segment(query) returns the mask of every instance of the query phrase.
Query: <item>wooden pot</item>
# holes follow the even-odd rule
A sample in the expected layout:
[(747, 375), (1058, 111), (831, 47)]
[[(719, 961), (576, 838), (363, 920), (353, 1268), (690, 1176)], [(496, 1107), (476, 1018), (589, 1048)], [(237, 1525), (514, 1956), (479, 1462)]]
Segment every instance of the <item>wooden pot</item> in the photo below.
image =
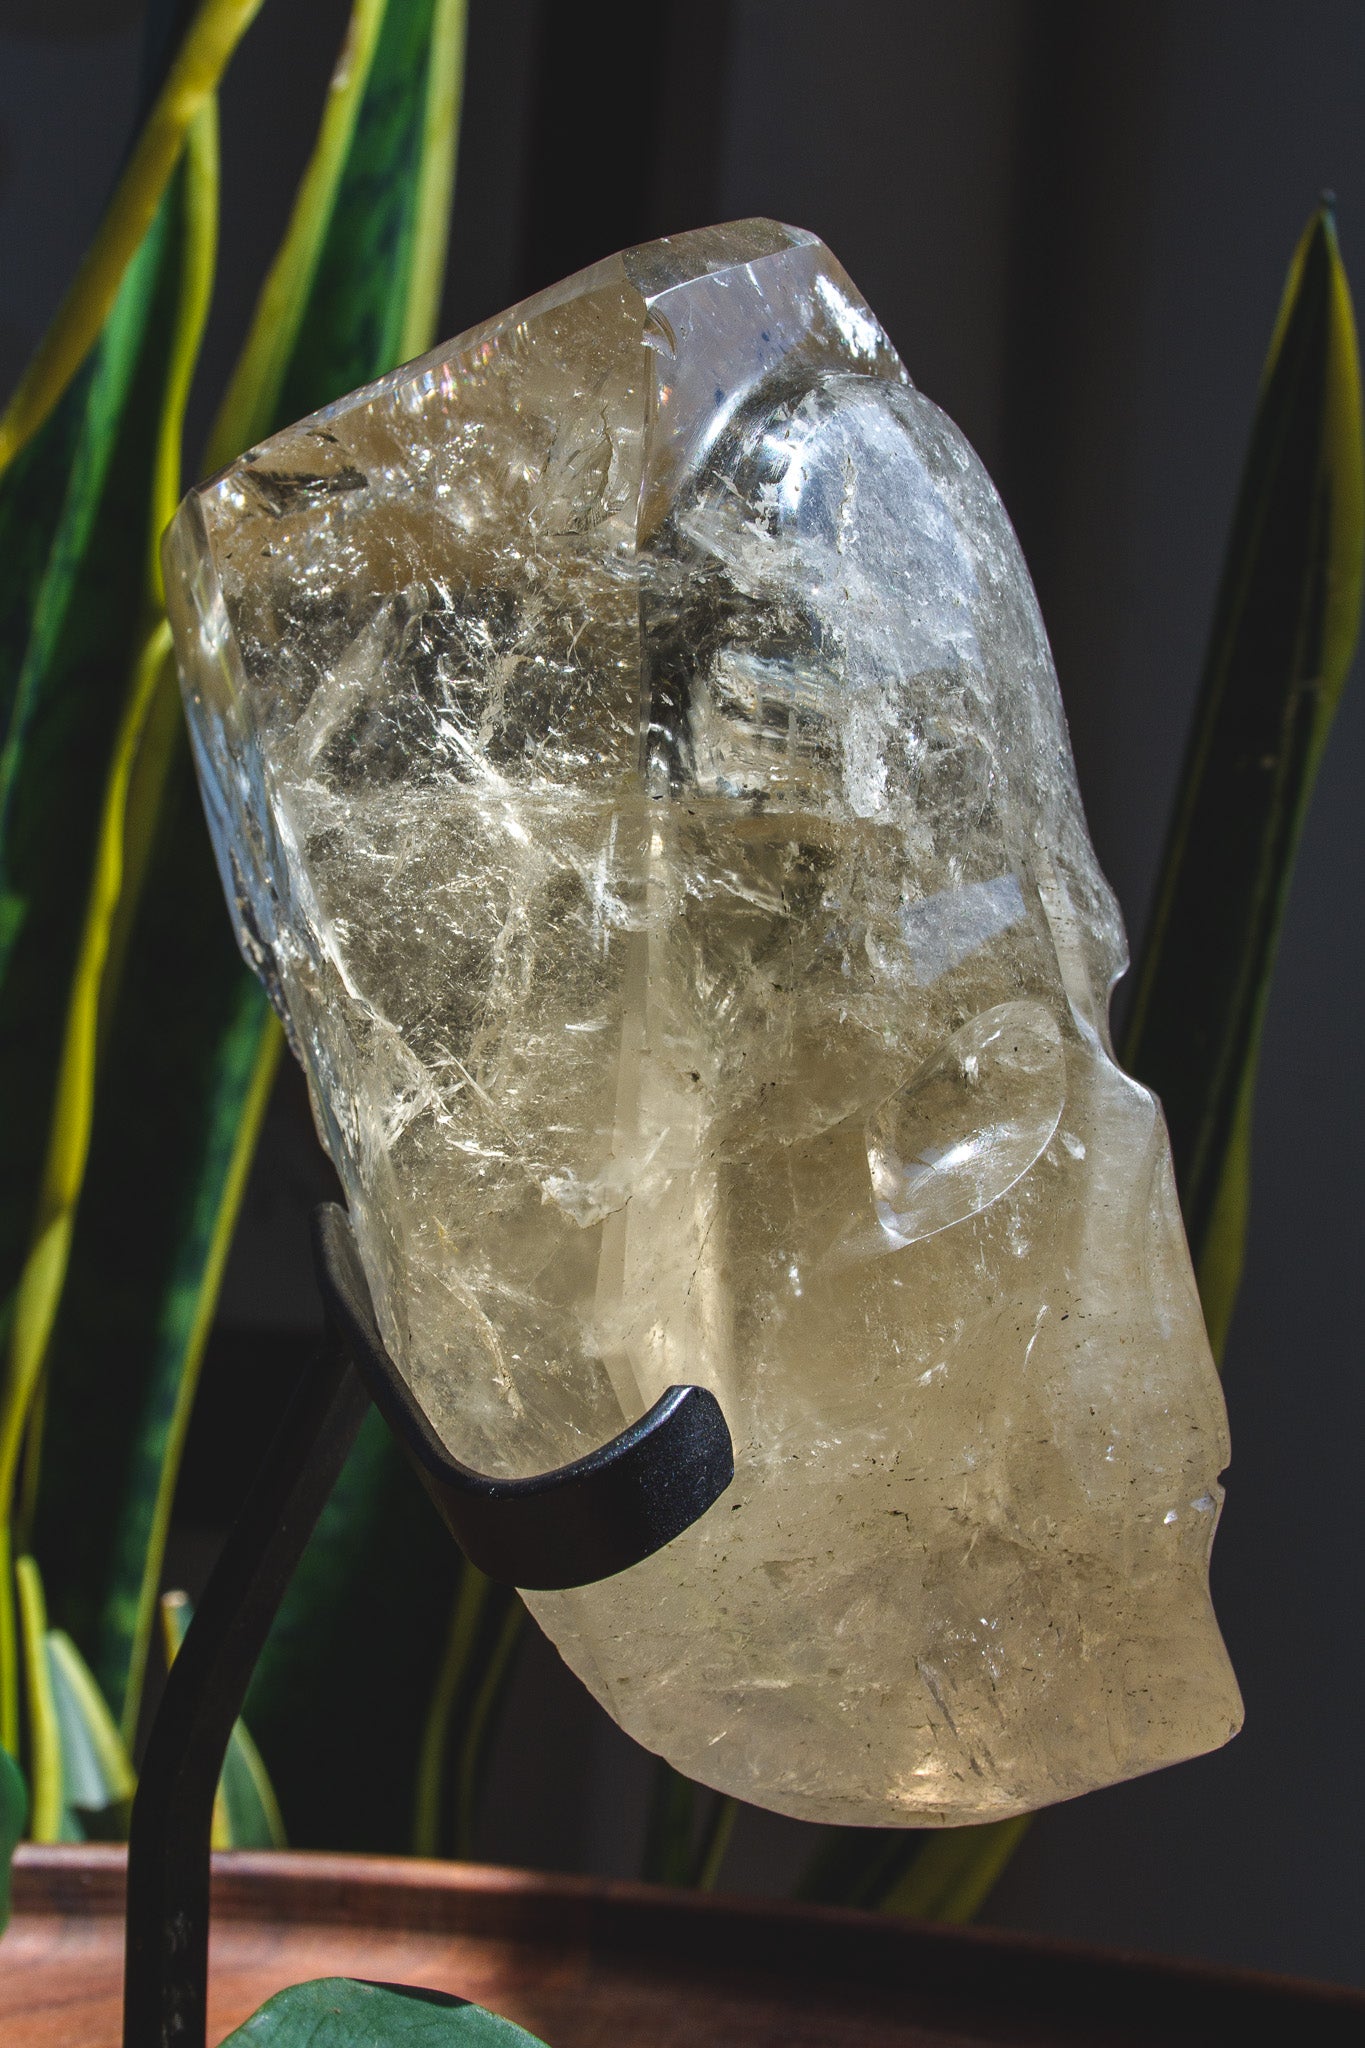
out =
[[(458, 1864), (298, 1853), (216, 1856), (209, 2037), (214, 2044), (285, 1984), (335, 1974), (456, 1991), (521, 2023), (556, 2048), (912, 2048), (968, 2048), (977, 2043), (1085, 2044), (1087, 2048), (1263, 2040), (1320, 2044), (1365, 2041), (1365, 1993), (984, 1931), (926, 1926), (880, 1916)], [(13, 1923), (0, 1945), (0, 2039), (6, 2048), (119, 2048), (124, 1852), (115, 1847), (22, 1848), (16, 1861)]]

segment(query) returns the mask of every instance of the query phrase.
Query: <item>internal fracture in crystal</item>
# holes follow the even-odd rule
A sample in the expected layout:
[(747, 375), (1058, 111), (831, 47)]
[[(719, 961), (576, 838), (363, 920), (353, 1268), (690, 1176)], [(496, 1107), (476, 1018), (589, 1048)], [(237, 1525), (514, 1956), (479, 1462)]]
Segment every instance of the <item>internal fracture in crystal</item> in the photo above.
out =
[(1085, 829), (1052, 664), (1029, 577), (992, 483), (952, 422), (913, 388), (875, 317), (812, 235), (754, 220), (655, 243), (601, 263), (255, 449), (185, 502), (167, 543), (168, 590), (204, 798), (241, 945), (284, 1015), (350, 1203), (387, 1344), (455, 1453), (502, 1475), (545, 1469), (586, 1452), (680, 1381), (715, 1390), (737, 1445), (735, 1484), (684, 1538), (610, 1582), (528, 1601), (574, 1670), (630, 1733), (705, 1784), (817, 1821), (927, 1825), (1003, 1817), (1210, 1749), (1237, 1729), (1241, 1704), (1208, 1598), (1207, 1567), (1229, 1448), (1155, 1101), (1115, 1065), (1106, 1014), (1125, 939)]

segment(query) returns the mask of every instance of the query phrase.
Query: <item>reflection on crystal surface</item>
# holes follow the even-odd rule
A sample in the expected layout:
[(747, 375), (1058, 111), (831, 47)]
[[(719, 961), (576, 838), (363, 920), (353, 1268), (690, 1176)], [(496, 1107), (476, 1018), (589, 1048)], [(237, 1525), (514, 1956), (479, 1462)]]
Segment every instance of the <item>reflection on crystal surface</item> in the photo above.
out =
[(992, 485), (952, 424), (912, 387), (874, 318), (823, 245), (799, 231), (748, 221), (651, 245), (600, 264), (269, 442), (187, 500), (167, 544), (169, 594), (206, 807), (243, 948), (284, 1013), (349, 1198), (387, 1343), (453, 1449), (492, 1472), (530, 1473), (589, 1450), (680, 1380), (716, 1389), (737, 1442), (736, 1483), (693, 1531), (615, 1581), (529, 1603), (575, 1669), (632, 1733), (705, 1782), (810, 1818), (892, 1823), (991, 1818), (1210, 1748), (1241, 1714), (1206, 1594), (1226, 1437), (1154, 1102), (1113, 1065), (1104, 1018), (1124, 939), (1085, 833), (1050, 659), (1028, 576)]
[(981, 1212), (1000, 1199), (1042, 1155), (1057, 1128), (1065, 1100), (1065, 1060), (1058, 1024), (1040, 1002), (1005, 1002), (962, 1026), (918, 1076), (873, 1113), (868, 1125), (868, 1160), (877, 1217), (889, 1248), (897, 1249)]

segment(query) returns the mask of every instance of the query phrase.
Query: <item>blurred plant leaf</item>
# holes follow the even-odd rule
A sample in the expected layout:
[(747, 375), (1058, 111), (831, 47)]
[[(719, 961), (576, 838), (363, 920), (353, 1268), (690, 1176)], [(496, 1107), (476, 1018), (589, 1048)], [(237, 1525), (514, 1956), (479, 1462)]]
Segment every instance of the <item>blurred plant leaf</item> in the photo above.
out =
[(458, 1858), (472, 1858), (488, 1753), (496, 1727), (498, 1711), (508, 1687), (527, 1616), (518, 1595), (509, 1588), (494, 1588), (493, 1616), (501, 1615), (501, 1621), (478, 1671), (478, 1680), (467, 1715), (459, 1731), (456, 1748), (454, 1852)]
[(1222, 1354), (1241, 1276), (1249, 1201), (1251, 1119), (1262, 1028), (1295, 855), (1311, 792), (1358, 638), (1365, 559), (1365, 458), (1355, 321), (1331, 211), (1325, 204), (1311, 219), (1295, 253), (1267, 360), (1219, 590), (1197, 710), (1124, 1043), (1125, 1062), (1163, 1100), (1179, 1190), (1214, 1354)]
[[(147, 834), (131, 806), (146, 791), (148, 739), (165, 729), (154, 713), (173, 688), (167, 628), (160, 620), (156, 539), (178, 488), (181, 421), (211, 286), (217, 191), (216, 113), (210, 102), (192, 125), (186, 155), (144, 249), (131, 266), (93, 364), (0, 487), (0, 525), (23, 518), (33, 494), (62, 503), (41, 579), (27, 590), (33, 606), (28, 636), (15, 632), (21, 669), (12, 702), (0, 823), (9, 952), (0, 965), (0, 1079), (9, 1168), (0, 1200), (0, 1269), (7, 1307), (8, 1373), (0, 1403), (0, 1520), (9, 1528), (21, 1445), (31, 1421), (64, 1284), (91, 1139), (97, 1059), (108, 1020), (131, 890), (140, 876)], [(15, 1712), (8, 1570), (0, 1571), (0, 1662), (9, 1676), (3, 1707), (7, 1729)], [(61, 451), (71, 464), (58, 493), (42, 466)], [(91, 1505), (75, 1495), (74, 1528)]]
[[(39, 1502), (39, 1538), (55, 1597), (75, 1630), (99, 1645), (101, 1674), (132, 1738), (148, 1641), (180, 1442), (254, 1131), (242, 1128), (264, 1105), (277, 1048), (262, 1000), (243, 974), (227, 928), (190, 785), (167, 629), (160, 616), (159, 537), (181, 494), (183, 409), (212, 282), (217, 204), (216, 134), (210, 102), (191, 125), (188, 160), (159, 217), (157, 249), (134, 262), (114, 311), (132, 302), (149, 362), (115, 448), (96, 443), (112, 485), (99, 519), (87, 519), (83, 558), (58, 534), (59, 595), (99, 660), (116, 668), (126, 631), (114, 604), (90, 605), (109, 576), (152, 620), (114, 747), (83, 938), (76, 954), (39, 1214), (12, 1321), (10, 1396), (0, 1415), (0, 1477), (10, 1495), (21, 1432), (46, 1358), (50, 1365), (46, 1411), (53, 1439)], [(80, 815), (82, 791), (70, 787), (73, 726), (93, 743), (74, 755), (98, 773), (103, 736), (74, 688), (70, 662), (43, 675), (59, 729), (48, 750)], [(35, 979), (50, 1005), (63, 997), (62, 949), (73, 906), (53, 902), (51, 848), (42, 846), (29, 864), (48, 886), (32, 922)], [(66, 856), (70, 898), (90, 867), (65, 805), (25, 758), (22, 795)], [(30, 1062), (7, 1058), (1, 1071), (27, 1090), (23, 1104), (34, 1125), (47, 1107)], [(210, 7), (199, 11), (170, 67), (177, 79)], [(73, 1253), (70, 1231), (90, 1158), (95, 1169)], [(131, 1000), (115, 1005), (112, 991), (132, 953)], [(48, 1350), (70, 1254), (74, 1261), (55, 1345)], [(150, 903), (136, 910), (152, 859), (161, 861)], [(149, 267), (161, 290), (136, 290)], [(104, 1086), (95, 1089), (96, 1054), (104, 1061)]]
[(0, 484), (0, 697), (5, 723), (0, 775), (0, 1101), (8, 1167), (0, 1197), (0, 1295), (8, 1293), (32, 1225), (33, 1193), (42, 1159), (69, 983), (88, 895), (109, 758), (124, 710), (123, 691), (140, 633), (146, 635), (152, 496), (160, 454), (158, 428), (175, 350), (175, 312), (181, 289), (184, 178), (173, 188), (125, 282), (95, 357), (47, 427)]
[(16, 1562), (29, 1724), (29, 1754), (34, 1787), (32, 1837), (39, 1842), (83, 1840), (91, 1832), (125, 1833), (135, 1786), (133, 1767), (105, 1702), (76, 1647), (63, 1631), (48, 1629), (42, 1580), (34, 1559), (26, 1556)]
[(384, 13), (366, 95), (338, 189), (333, 227), (322, 243), (308, 300), (299, 323), (296, 347), (280, 381), (274, 425), (288, 424), (432, 346), (447, 251), (465, 37), (465, 0), (391, 0)]
[[(370, 1418), (286, 1595), (248, 1702), (248, 1712), (284, 1794), (295, 1836), (308, 1842), (400, 1850), (410, 1845), (414, 1806), (413, 1766), (431, 1722), (429, 1702), (439, 1674), (459, 1558), (378, 1418)], [(368, 84), (290, 365), (282, 376), (273, 427), (308, 412), (392, 367), (402, 354), (429, 345), (445, 253), (464, 40), (463, 0), (417, 0), (385, 11)], [(370, 1762), (363, 1784), (355, 1785), (351, 1737), (332, 1707), (343, 1696), (366, 1731)], [(339, 1810), (335, 1786), (349, 1784), (347, 1810)], [(217, 453), (230, 449), (234, 437), (219, 428)]]
[(64, 1800), (61, 1739), (46, 1648), (47, 1618), (41, 1575), (32, 1556), (18, 1558), (13, 1569), (18, 1593), (20, 1647), (23, 1661), (28, 1724), (28, 1763), (32, 1794), (30, 1825), (32, 1840), (41, 1843), (83, 1839), (83, 1833)]
[(144, 250), (193, 125), (211, 99), (228, 60), (261, 5), (261, 0), (203, 0), (188, 28), (123, 171), (95, 237), (50, 328), (0, 419), (0, 473), (51, 417), (92, 348), (105, 336), (130, 268)]
[(332, 74), (316, 141), (297, 193), (286, 232), (260, 292), (251, 325), (210, 435), (204, 470), (212, 475), (288, 419), (281, 411), (281, 391), (291, 367), (326, 239), (334, 220), (339, 193), (386, 11), (387, 0), (355, 0), (342, 47)]
[(832, 1827), (825, 1830), (792, 1894), (801, 1903), (834, 1904), (869, 1910), (877, 1910), (889, 1889), (900, 1879), (925, 1842), (923, 1831), (849, 1827)]
[[(287, 1839), (275, 1794), (261, 1757), (241, 1718), (234, 1722), (216, 1796), (212, 1824), (213, 1849), (286, 1848)], [(192, 1604), (183, 1592), (169, 1592), (161, 1597), (162, 1638), (167, 1667), (173, 1662), (193, 1616)]]
[[(171, 761), (149, 846), (147, 881), (128, 945), (125, 993), (110, 1028), (106, 1057), (113, 1083), (101, 1091), (72, 1274), (54, 1349), (52, 1388), (62, 1392), (65, 1446), (52, 1462), (67, 1496), (93, 1487), (106, 1510), (77, 1524), (46, 1485), (40, 1531), (43, 1557), (66, 1556), (64, 1611), (81, 1617), (99, 1641), (99, 1672), (129, 1737), (136, 1725), (180, 1453), (227, 1250), (281, 1042), (277, 1024), (236, 954), (178, 721), (170, 726)], [(317, 146), (244, 351), (244, 364), (215, 428), (214, 463), (391, 363), (376, 357), (358, 367), (353, 329), (375, 332), (376, 308), (411, 303), (416, 239), (409, 230), (380, 250), (367, 243), (360, 215), (375, 189), (413, 176), (409, 130), (422, 134), (436, 74), (458, 73), (462, 42), (447, 36), (432, 58), (395, 77), (395, 52), (411, 57), (414, 22), (429, 36), (453, 19), (448, 0), (392, 8), (357, 0), (326, 104)], [(425, 187), (454, 145), (448, 135), (432, 160), (420, 157), (406, 203), (415, 220), (433, 211)], [(282, 362), (275, 347), (282, 278), (298, 294), (292, 353)], [(349, 264), (350, 300), (336, 296), (331, 331), (312, 312), (324, 270), (332, 292)], [(148, 1191), (140, 1216), (131, 1217), (124, 1193), (131, 1178)], [(113, 1546), (93, 1533), (114, 1526)]]
[(970, 1922), (985, 1901), (1026, 1830), (1031, 1817), (1024, 1815), (972, 1827), (942, 1830), (925, 1841), (905, 1871), (885, 1889), (878, 1903), (882, 1911), (950, 1923)]
[(640, 1875), (647, 1882), (673, 1886), (686, 1886), (691, 1876), (697, 1801), (702, 1789), (660, 1757), (655, 1764)]
[[(494, 1585), (466, 1561), (462, 1563), (445, 1650), (432, 1687), (418, 1758), (411, 1849), (418, 1856), (436, 1857), (450, 1847), (452, 1831), (445, 1826), (448, 1804), (453, 1808), (453, 1853), (464, 1858), (471, 1854), (478, 1782), (488, 1732), (525, 1615), (519, 1599), (511, 1589)], [(448, 1803), (446, 1794), (454, 1758), (454, 1800)]]
[(6, 1750), (0, 1747), (0, 1934), (9, 1923), (11, 1904), (11, 1868), (14, 1851), (23, 1835), (28, 1816), (28, 1789), (23, 1773), (14, 1757)]
[(698, 1843), (691, 1880), (696, 1889), (709, 1892), (716, 1887), (740, 1809), (740, 1802), (731, 1796), (715, 1795)]
[[(281, 1605), (247, 1700), (245, 1712), (270, 1766), (295, 1841), (319, 1848), (363, 1848), (400, 1853), (410, 1849), (414, 1804), (414, 1767), (421, 1752), (460, 1568), (460, 1555), (376, 1412), (369, 1414)], [(365, 1769), (356, 1766), (356, 1729), (363, 1730)]]
[(715, 1888), (740, 1808), (740, 1802), (692, 1782), (661, 1758), (657, 1762), (648, 1818), (641, 1874), (645, 1881), (709, 1891)]
[(943, 1830), (831, 1829), (809, 1864), (794, 1895), (805, 1902), (835, 1904), (953, 1922), (970, 1920), (984, 1901), (1030, 1822), (1027, 1815), (1005, 1820)]
[[(1197, 707), (1122, 1050), (1125, 1065), (1160, 1096), (1170, 1132), (1177, 1182), (1212, 1347), (1222, 1357), (1241, 1277), (1249, 1204), (1252, 1111), (1261, 1033), (1293, 863), (1320, 761), (1358, 641), (1365, 567), (1365, 449), (1355, 320), (1329, 204), (1311, 217), (1294, 255), (1266, 361), (1219, 588)], [(970, 1919), (984, 1901), (1029, 1824), (1022, 1818), (888, 1844), (873, 1831), (839, 1830), (821, 1846), (802, 1881), (798, 1896), (943, 1919)]]
[(249, 334), (210, 437), (207, 465), (210, 474), (269, 434), (367, 382), (431, 344), (446, 259), (465, 44), (465, 0), (357, 0), (315, 144), (283, 241), (262, 289)]
[(353, 2048), (360, 2042), (407, 2048), (546, 2048), (539, 2039), (502, 2017), (448, 1994), (419, 1988), (330, 1978), (297, 1985), (277, 1994), (222, 2044), (222, 2048)]
[(83, 1834), (104, 1833), (125, 1837), (136, 1783), (132, 1762), (99, 1688), (71, 1638), (64, 1631), (49, 1629), (46, 1636), (48, 1667), (61, 1752), (63, 1803)]

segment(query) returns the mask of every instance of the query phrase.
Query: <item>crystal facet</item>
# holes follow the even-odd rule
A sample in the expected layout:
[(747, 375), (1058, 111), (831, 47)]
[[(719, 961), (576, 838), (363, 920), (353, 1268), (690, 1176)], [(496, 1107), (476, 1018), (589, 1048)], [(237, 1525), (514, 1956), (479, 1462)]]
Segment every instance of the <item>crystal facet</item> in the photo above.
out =
[(814, 236), (753, 220), (615, 256), (266, 443), (187, 499), (168, 540), (168, 588), (204, 798), (242, 948), (282, 1009), (350, 1203), (387, 1345), (455, 1453), (503, 1475), (556, 1466), (612, 1435), (678, 1381), (717, 1392), (737, 1445), (734, 1486), (684, 1538), (609, 1582), (528, 1601), (574, 1670), (631, 1733), (700, 1781), (814, 1820), (921, 1824), (1001, 1817), (1211, 1749), (1236, 1730), (1241, 1706), (1206, 1590), (1227, 1442), (1156, 1103), (1114, 1064), (1106, 1022), (1124, 934), (1086, 836), (1050, 654), (1025, 566), (990, 479), (951, 422), (914, 389), (867, 305)]

